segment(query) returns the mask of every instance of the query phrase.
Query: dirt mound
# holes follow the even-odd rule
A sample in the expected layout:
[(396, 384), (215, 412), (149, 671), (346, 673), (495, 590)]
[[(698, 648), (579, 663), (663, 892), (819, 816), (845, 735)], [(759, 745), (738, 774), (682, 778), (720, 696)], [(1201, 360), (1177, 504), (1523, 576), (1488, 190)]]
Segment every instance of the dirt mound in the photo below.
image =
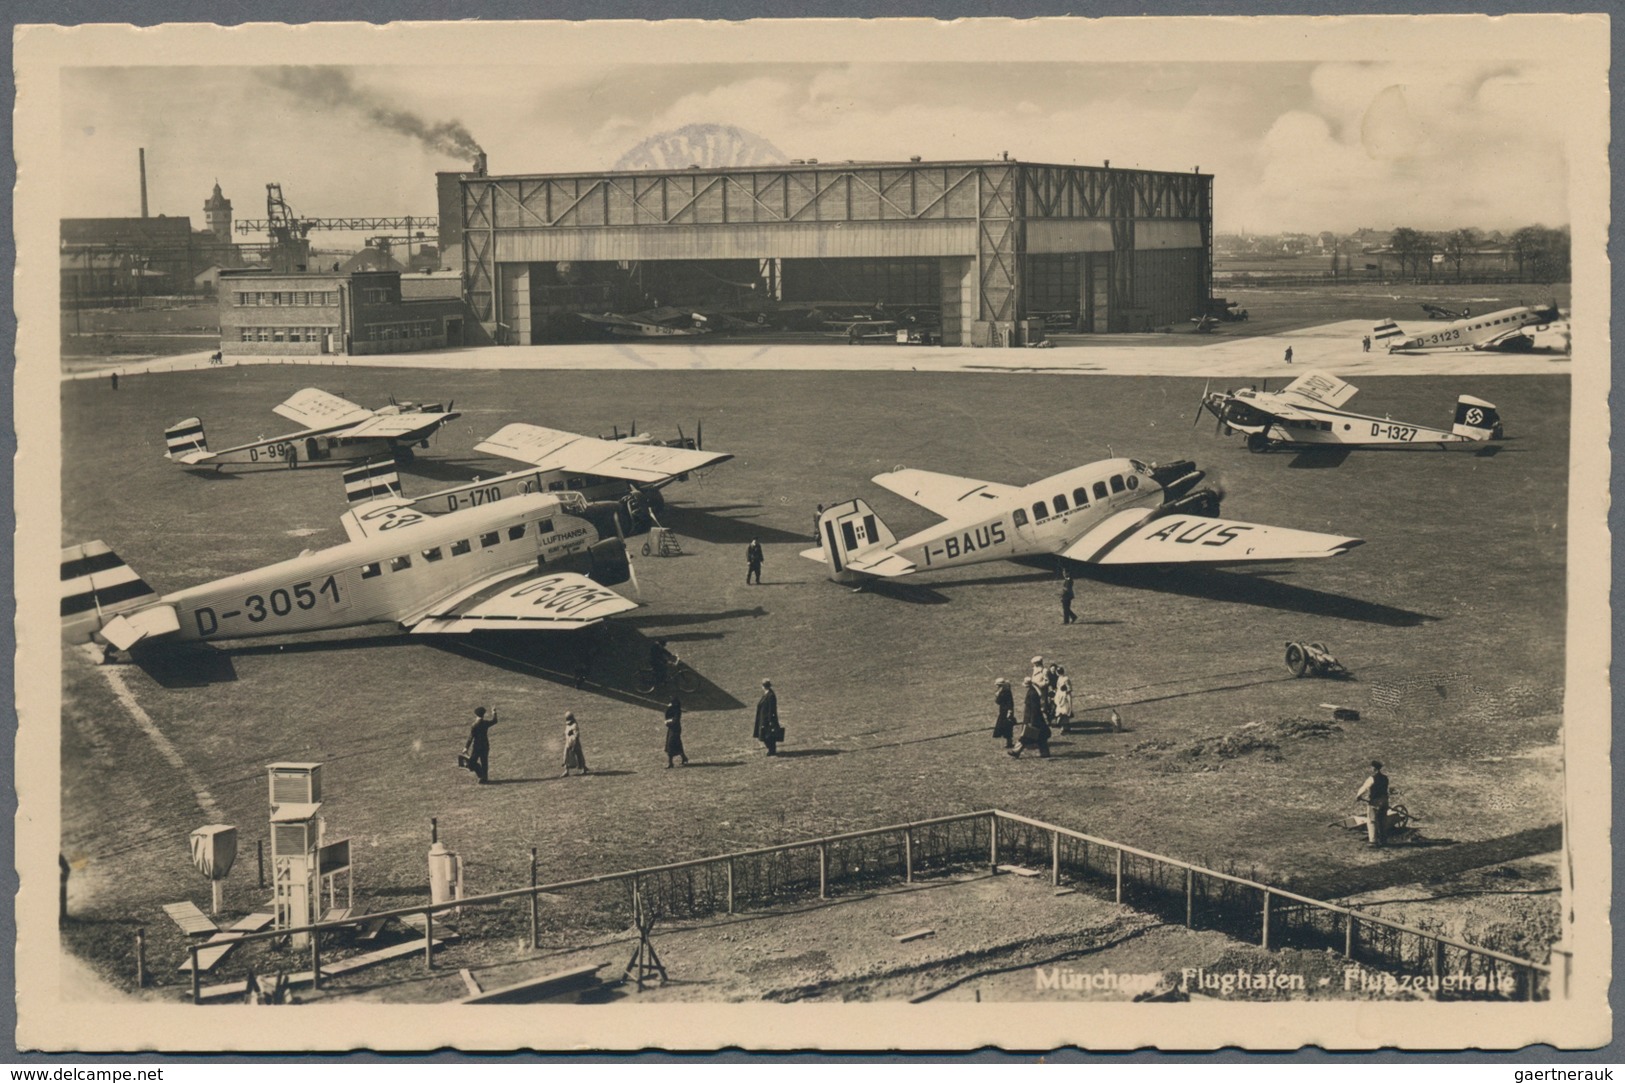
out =
[(1262, 753), (1270, 761), (1279, 760), (1282, 743), (1306, 739), (1319, 739), (1341, 734), (1343, 727), (1333, 722), (1292, 716), (1267, 722), (1249, 722), (1225, 734), (1205, 737), (1183, 743), (1155, 739), (1139, 743), (1128, 754), (1140, 758), (1165, 761), (1165, 768), (1171, 770), (1218, 770), (1222, 761)]

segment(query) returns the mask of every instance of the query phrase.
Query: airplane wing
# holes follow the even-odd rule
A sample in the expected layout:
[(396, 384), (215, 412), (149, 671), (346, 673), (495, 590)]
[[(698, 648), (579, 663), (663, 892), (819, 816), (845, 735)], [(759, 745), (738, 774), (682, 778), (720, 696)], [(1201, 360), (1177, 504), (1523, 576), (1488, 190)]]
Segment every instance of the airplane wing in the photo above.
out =
[(1131, 509), (1113, 515), (1070, 544), (1059, 555), (1066, 559), (1101, 565), (1238, 562), (1316, 558), (1340, 555), (1364, 542), (1359, 539), (1180, 513), (1159, 516), (1149, 509)]
[(1358, 389), (1333, 375), (1317, 371), (1311, 371), (1303, 374), (1278, 392), (1279, 396), (1296, 398), (1309, 404), (1338, 409), (1356, 394)]
[(428, 520), (428, 515), (412, 509), (411, 502), (398, 497), (383, 498), (359, 503), (341, 515), (341, 522), (349, 541), (358, 541), (375, 536), (381, 532), (409, 527)]
[(275, 413), (313, 429), (326, 429), (358, 424), (373, 416), (373, 411), (316, 388), (307, 388), (298, 392), (281, 404), (273, 408)]
[(411, 625), (412, 634), (442, 634), (489, 630), (505, 631), (574, 630), (597, 624), (602, 618), (637, 608), (636, 603), (578, 573), (527, 574), (516, 583), (510, 571), (435, 604)]
[(355, 438), (386, 439), (409, 439), (432, 434), (441, 425), (459, 417), (460, 413), (441, 411), (413, 411), (398, 413), (375, 413), (350, 428), (344, 435)]
[(515, 459), (544, 469), (559, 470), (649, 484), (668, 482), (679, 475), (730, 460), (733, 454), (602, 439), (521, 423), (514, 423), (504, 427), (475, 447), (478, 452)]
[(873, 476), (873, 482), (946, 518), (973, 514), (985, 504), (990, 505), (1016, 492), (1014, 487), (968, 478), (922, 470), (905, 468)]

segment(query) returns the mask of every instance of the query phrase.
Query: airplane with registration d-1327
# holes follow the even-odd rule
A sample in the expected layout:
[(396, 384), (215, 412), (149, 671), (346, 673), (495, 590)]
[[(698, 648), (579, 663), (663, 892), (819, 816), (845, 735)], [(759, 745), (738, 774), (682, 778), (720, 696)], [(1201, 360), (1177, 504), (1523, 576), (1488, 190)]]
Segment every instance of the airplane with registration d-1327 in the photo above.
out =
[(1364, 543), (1359, 539), (1219, 518), (1221, 496), (1217, 490), (1196, 488), (1206, 475), (1187, 459), (1156, 467), (1131, 458), (1115, 458), (1081, 466), (1021, 487), (903, 467), (874, 477), (874, 482), (946, 519), (899, 541), (863, 500), (850, 500), (827, 509), (819, 518), (820, 545), (800, 555), (827, 563), (833, 580), (850, 584), (990, 561), (1042, 556), (1099, 565), (1213, 564), (1332, 557)]
[(415, 634), (583, 628), (638, 605), (607, 588), (635, 577), (616, 521), (617, 503), (590, 504), (579, 493), (526, 494), (440, 516), (425, 515), (396, 500), (374, 501), (343, 513), (349, 542), (160, 596), (106, 544), (96, 541), (62, 550), (61, 609), (64, 637), (70, 642), (99, 642), (122, 651), (147, 642), (198, 642), (311, 632), (377, 623), (394, 624)]
[(305, 388), (274, 408), (273, 412), (307, 427), (298, 431), (210, 452), (202, 420), (192, 416), (165, 429), (166, 458), (188, 468), (229, 465), (296, 466), (301, 462), (365, 459), (386, 455), (404, 464), (413, 459), (412, 444), (427, 448), (429, 437), (458, 416), (448, 405), (394, 403), (372, 410), (316, 388)]

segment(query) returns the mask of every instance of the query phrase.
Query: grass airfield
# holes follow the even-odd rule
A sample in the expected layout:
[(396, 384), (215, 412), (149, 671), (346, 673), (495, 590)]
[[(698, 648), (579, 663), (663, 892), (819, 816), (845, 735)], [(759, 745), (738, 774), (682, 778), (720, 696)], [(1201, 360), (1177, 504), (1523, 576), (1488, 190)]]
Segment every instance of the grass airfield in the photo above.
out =
[[(182, 763), (167, 759), (83, 653), (64, 653), (63, 847), (76, 868), (72, 944), (122, 979), (130, 928), (148, 925), (154, 960), (167, 958), (160, 903), (208, 895), (187, 857), (186, 833), (214, 819), (239, 825), (243, 846), (226, 891), (228, 910), (254, 907), (253, 840), (266, 834), (265, 763), (323, 761), (329, 837), (353, 837), (358, 901), (371, 910), (424, 898), (429, 816), (464, 859), (471, 893), (521, 884), (536, 845), (544, 882), (993, 805), (1332, 899), (1434, 880), (1555, 850), (1559, 824), (1569, 397), (1567, 376), (1360, 376), (1360, 412), (1431, 424), (1447, 420), (1460, 392), (1498, 404), (1510, 439), (1491, 448), (1354, 453), (1337, 468), (1310, 468), (1291, 452), (1255, 455), (1192, 420), (1203, 378), (905, 372), (452, 371), (254, 366), (129, 377), (115, 393), (102, 381), (64, 382), (63, 542), (104, 539), (161, 593), (343, 541), (339, 467), (190, 474), (162, 459), (162, 427), (198, 413), (215, 447), (286, 429), (270, 408), (308, 383), (362, 402), (454, 398), (462, 416), (402, 475), (410, 493), (511, 468), (471, 449), (503, 423), (523, 420), (597, 434), (635, 422), (664, 436), (703, 421), (706, 445), (737, 455), (703, 479), (670, 487), (663, 522), (682, 537), (683, 557), (638, 560), (644, 607), (589, 633), (408, 637), (379, 626), (304, 640), (260, 640), (114, 669)], [(1343, 558), (1219, 569), (1078, 571), (1078, 625), (1062, 628), (1054, 569), (997, 562), (855, 594), (796, 554), (809, 545), (813, 505), (861, 495), (901, 537), (935, 518), (867, 481), (900, 464), (1018, 484), (1115, 452), (1158, 462), (1191, 457), (1226, 489), (1226, 517), (1363, 537), (1368, 543)], [(1117, 706), (1128, 730), (1057, 737), (1052, 760), (1009, 760), (991, 738), (993, 678), (1020, 679), (1034, 653), (1067, 665), (1084, 718)], [(1429, 838), (1451, 844), (1376, 852), (1334, 827), (1372, 756), (1381, 757)], [(689, 769), (664, 770), (662, 704), (631, 691), (653, 638), (665, 637), (704, 682), (684, 703)], [(1328, 718), (1322, 701), (1361, 708), (1363, 721), (1227, 756), (1213, 750), (1248, 724)], [(1287, 639), (1324, 641), (1358, 678), (1345, 684), (1291, 679), (1280, 660)], [(499, 706), (488, 788), (453, 766), (474, 704)], [(749, 737), (761, 678), (778, 688), (788, 745), (773, 761)], [(579, 717), (592, 775), (559, 779), (564, 711)], [(1444, 677), (1438, 697), (1410, 695), (1401, 711), (1373, 702), (1377, 689)], [(757, 536), (767, 552), (762, 586), (744, 585), (744, 545)], [(564, 676), (587, 665), (585, 689)]]

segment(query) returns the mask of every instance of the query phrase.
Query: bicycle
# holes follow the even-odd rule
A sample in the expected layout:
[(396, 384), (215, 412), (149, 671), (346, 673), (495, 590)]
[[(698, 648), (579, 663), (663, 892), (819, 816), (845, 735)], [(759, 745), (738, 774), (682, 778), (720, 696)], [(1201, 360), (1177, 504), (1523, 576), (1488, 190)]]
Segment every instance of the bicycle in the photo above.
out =
[(652, 667), (645, 666), (637, 673), (636, 691), (645, 695), (653, 693), (663, 685), (667, 688), (687, 693), (695, 692), (699, 686), (699, 678), (689, 666), (678, 659), (673, 659), (666, 667), (665, 681), (656, 681)]

